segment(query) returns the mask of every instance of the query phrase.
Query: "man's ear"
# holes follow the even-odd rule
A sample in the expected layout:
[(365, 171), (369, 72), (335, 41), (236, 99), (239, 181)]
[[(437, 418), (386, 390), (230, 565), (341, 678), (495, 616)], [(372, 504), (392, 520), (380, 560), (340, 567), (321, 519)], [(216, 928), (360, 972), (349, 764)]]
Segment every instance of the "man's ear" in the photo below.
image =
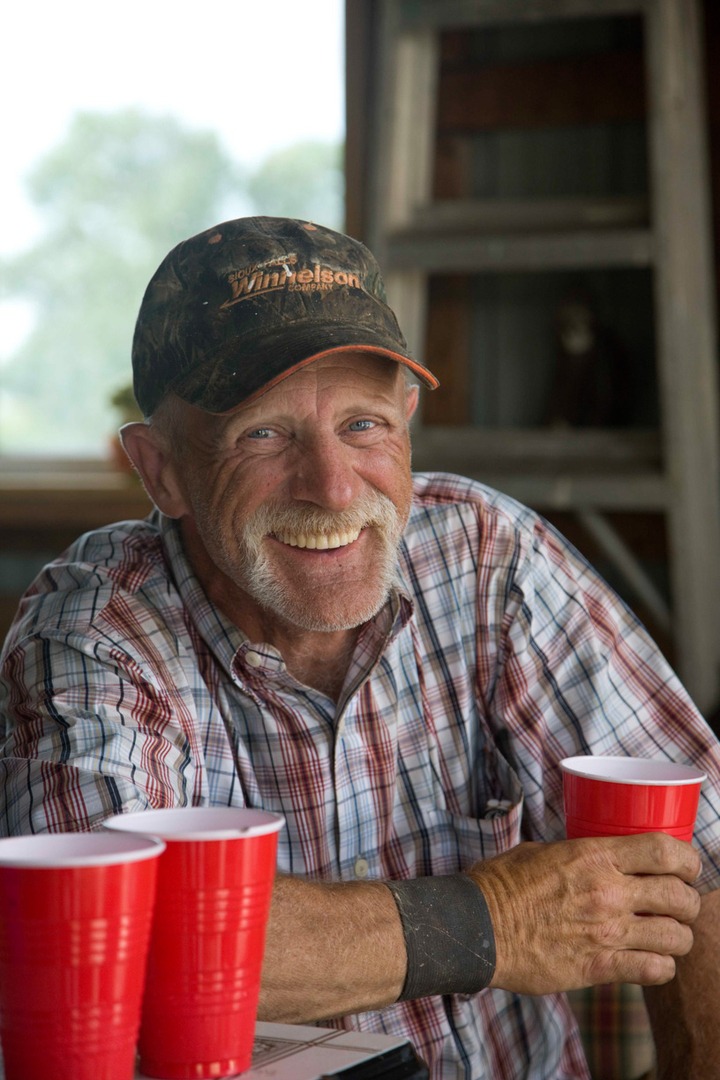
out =
[(123, 426), (119, 433), (124, 450), (142, 479), (145, 489), (156, 506), (168, 517), (180, 518), (191, 512), (182, 487), (179, 483), (177, 465), (164, 440), (145, 422), (131, 422)]

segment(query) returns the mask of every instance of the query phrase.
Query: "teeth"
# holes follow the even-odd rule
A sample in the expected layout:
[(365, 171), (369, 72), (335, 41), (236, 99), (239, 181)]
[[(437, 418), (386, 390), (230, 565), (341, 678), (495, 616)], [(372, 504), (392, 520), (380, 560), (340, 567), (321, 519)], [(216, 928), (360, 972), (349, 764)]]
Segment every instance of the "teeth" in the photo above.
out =
[(286, 545), (299, 548), (323, 550), (335, 549), (346, 546), (357, 539), (361, 530), (357, 529), (351, 532), (309, 535), (302, 533), (297, 535), (286, 533), (275, 533), (277, 539)]

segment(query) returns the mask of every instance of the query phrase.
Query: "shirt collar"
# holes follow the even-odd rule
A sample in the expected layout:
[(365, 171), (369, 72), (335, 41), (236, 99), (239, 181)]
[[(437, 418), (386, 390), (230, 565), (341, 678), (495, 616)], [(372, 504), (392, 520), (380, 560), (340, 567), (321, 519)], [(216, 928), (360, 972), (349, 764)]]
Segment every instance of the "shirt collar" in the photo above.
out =
[(178, 521), (158, 513), (159, 525), (172, 574), (184, 605), (200, 635), (226, 670), (231, 674), (234, 655), (238, 649), (247, 639), (245, 634), (227, 618), (209, 598), (195, 574), (185, 553)]

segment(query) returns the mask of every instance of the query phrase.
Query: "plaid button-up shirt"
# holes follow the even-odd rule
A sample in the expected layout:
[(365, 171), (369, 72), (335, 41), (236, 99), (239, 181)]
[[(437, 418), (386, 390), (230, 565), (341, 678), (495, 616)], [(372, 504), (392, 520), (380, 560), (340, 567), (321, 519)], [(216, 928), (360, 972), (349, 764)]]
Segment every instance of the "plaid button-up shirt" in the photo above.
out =
[[(285, 815), (278, 856), (280, 870), (312, 879), (396, 878), (452, 873), (528, 838), (550, 841), (564, 837), (559, 759), (577, 753), (642, 755), (698, 763), (707, 771), (695, 838), (705, 857), (700, 889), (720, 886), (720, 754), (717, 742), (642, 627), (576, 551), (536, 514), (479, 484), (447, 474), (420, 474), (399, 560), (398, 584), (384, 610), (362, 630), (339, 702), (295, 681), (271, 644), (249, 641), (206, 597), (185, 558), (176, 524), (156, 514), (89, 533), (40, 575), (24, 600), (3, 654), (0, 707), (9, 720), (0, 755), (0, 832), (11, 833), (93, 828), (113, 812), (177, 805), (249, 805)], [(350, 1028), (407, 1035), (429, 1063), (433, 1078), (563, 1078), (588, 1076), (575, 1022), (564, 995), (534, 997), (487, 989), (478, 995), (425, 998), (338, 1021)]]

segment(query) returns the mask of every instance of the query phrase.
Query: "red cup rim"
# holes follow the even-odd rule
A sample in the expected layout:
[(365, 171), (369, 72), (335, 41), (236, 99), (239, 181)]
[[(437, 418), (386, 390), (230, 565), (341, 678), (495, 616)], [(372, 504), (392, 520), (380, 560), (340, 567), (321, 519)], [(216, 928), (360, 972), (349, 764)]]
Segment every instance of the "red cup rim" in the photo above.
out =
[(0, 839), (0, 867), (23, 869), (55, 869), (115, 865), (157, 857), (165, 850), (165, 843), (156, 837), (113, 834), (100, 831), (91, 833), (36, 834)]
[[(564, 772), (583, 778), (600, 782), (648, 786), (677, 786), (701, 783), (706, 779), (706, 774), (696, 767), (661, 759), (653, 759), (617, 756), (603, 756), (581, 755), (563, 759), (558, 764)], [(613, 769), (613, 775), (607, 775), (608, 768)]]
[(103, 822), (105, 829), (160, 837), (166, 841), (205, 841), (235, 839), (259, 836), (277, 832), (285, 825), (285, 819), (280, 815), (264, 810), (234, 807), (180, 807), (182, 808), (152, 809), (135, 813), (114, 815)]

